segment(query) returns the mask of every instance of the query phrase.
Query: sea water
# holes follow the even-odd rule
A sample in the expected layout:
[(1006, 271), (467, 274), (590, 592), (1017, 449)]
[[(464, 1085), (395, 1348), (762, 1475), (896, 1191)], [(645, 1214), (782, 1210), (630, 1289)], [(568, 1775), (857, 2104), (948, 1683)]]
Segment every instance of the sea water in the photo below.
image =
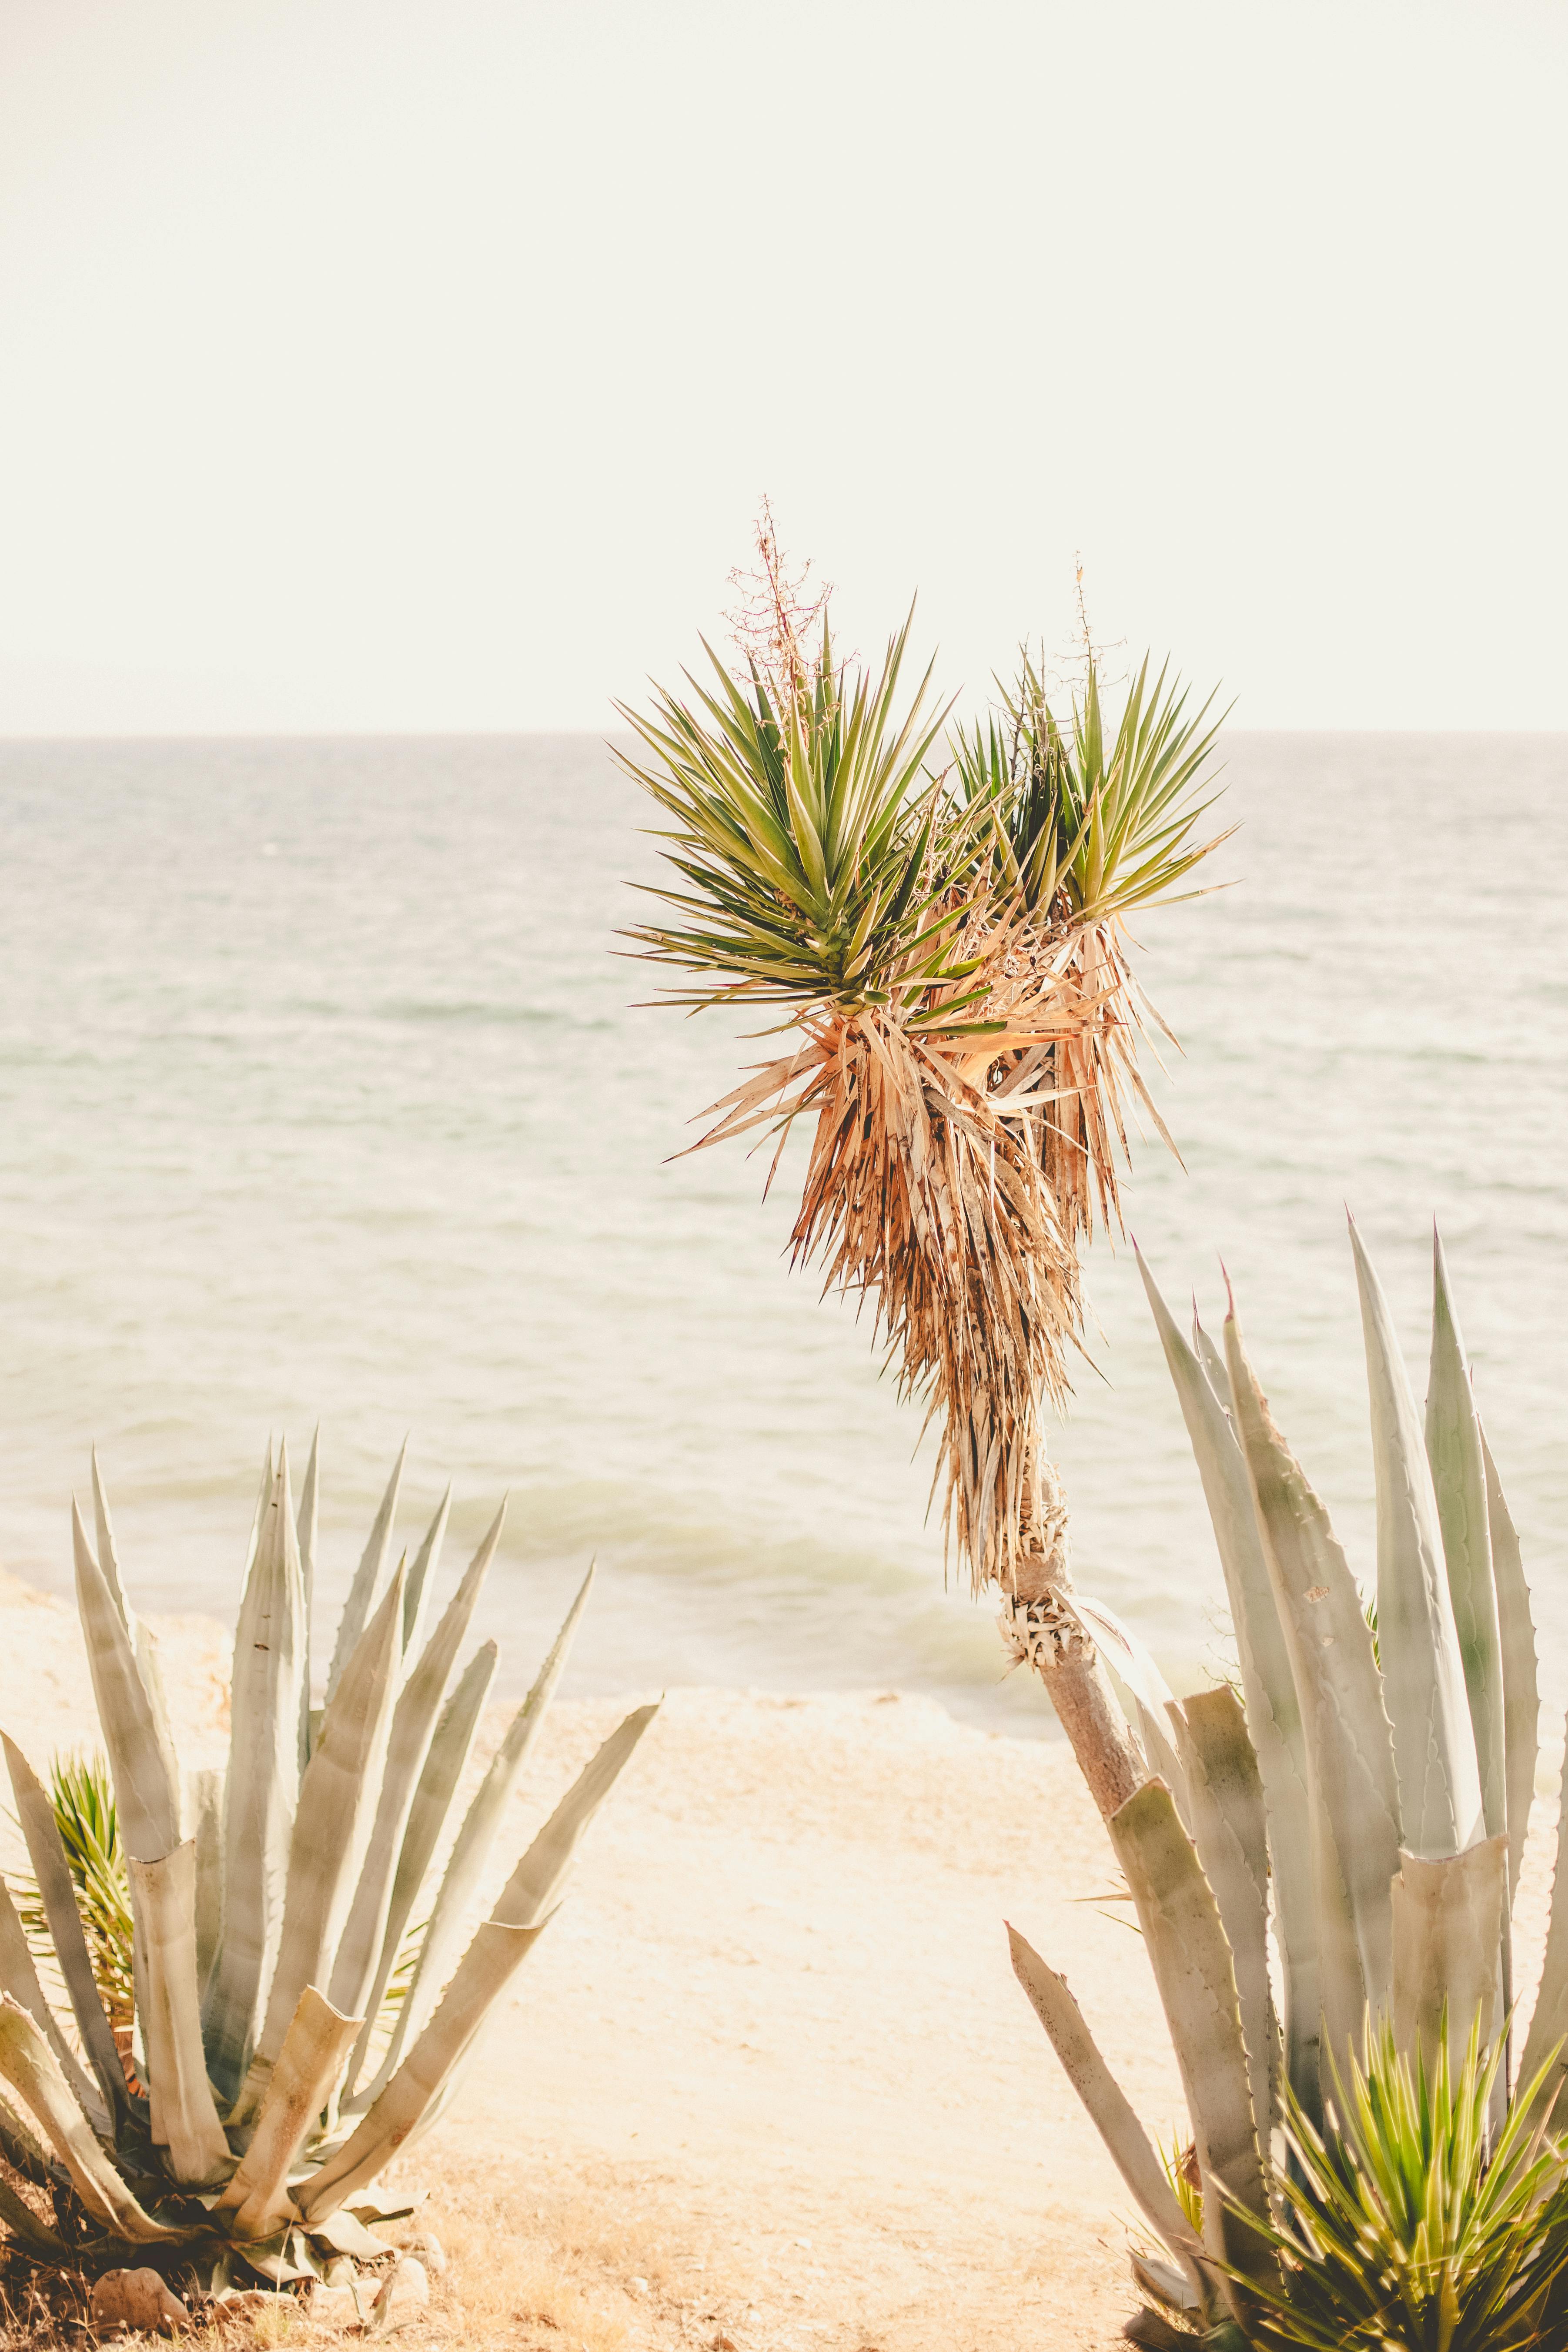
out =
[[(728, 1018), (643, 1008), (659, 977), (616, 941), (658, 865), (637, 794), (589, 738), (0, 745), (0, 1564), (50, 1590), (69, 1589), (68, 1504), (99, 1446), (132, 1591), (145, 1610), (233, 1612), (267, 1439), (286, 1436), (296, 1485), (318, 1421), (323, 1455), (321, 1616), (344, 1590), (396, 1448), (410, 1441), (397, 1542), (412, 1548), (451, 1477), (450, 1576), (508, 1492), (507, 1528), (486, 1606), (511, 1691), (522, 1686), (592, 1558), (599, 1580), (572, 1673), (578, 1691), (700, 1685), (919, 1689), (998, 1731), (1046, 1727), (1038, 1685), (1004, 1674), (990, 1607), (945, 1571), (916, 1407), (899, 1402), (869, 1324), (784, 1257), (803, 1155), (793, 1145), (764, 1202), (765, 1160), (735, 1145), (689, 1154), (701, 1112), (773, 1047)], [(1568, 738), (1233, 736), (1220, 817), (1240, 828), (1215, 862), (1228, 887), (1139, 923), (1141, 976), (1182, 1044), (1151, 1081), (1183, 1155), (1135, 1141), (1125, 1213), (1173, 1306), (1221, 1318), (1224, 1259), (1263, 1383), (1363, 1578), (1372, 1576), (1372, 1478), (1347, 1203), (1374, 1253), (1423, 1394), (1434, 1215), (1440, 1221), (1484, 1416), (1521, 1532), (1550, 1660), (1568, 1638)], [(1089, 1260), (1094, 1326), (1057, 1450), (1070, 1496), (1077, 1575), (1140, 1629), (1180, 1685), (1224, 1667), (1223, 1587), (1194, 1468), (1129, 1248), (1099, 1241)]]

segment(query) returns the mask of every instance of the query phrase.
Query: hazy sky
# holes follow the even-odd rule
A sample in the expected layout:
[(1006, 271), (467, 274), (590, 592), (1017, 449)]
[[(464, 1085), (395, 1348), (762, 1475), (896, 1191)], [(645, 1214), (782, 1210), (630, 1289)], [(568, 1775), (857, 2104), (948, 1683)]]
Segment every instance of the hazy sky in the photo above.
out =
[(1568, 727), (1567, 8), (1521, 0), (1078, 0), (924, 6), (916, 0), (0, 0), (0, 732), (603, 727), (609, 698), (673, 670), (716, 620), (760, 490), (771, 491), (787, 541), (837, 583), (843, 629), (869, 648), (919, 589), (922, 642), (941, 641), (943, 678), (977, 689), (1023, 632), (1063, 637), (1079, 548), (1100, 633), (1166, 648), (1205, 683), (1222, 676), (1247, 725)]

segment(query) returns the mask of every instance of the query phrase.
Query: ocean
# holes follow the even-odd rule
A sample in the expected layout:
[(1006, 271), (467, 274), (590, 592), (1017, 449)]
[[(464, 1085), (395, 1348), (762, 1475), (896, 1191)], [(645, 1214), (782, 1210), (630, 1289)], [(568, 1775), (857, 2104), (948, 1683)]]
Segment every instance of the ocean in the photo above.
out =
[[(69, 1590), (68, 1505), (99, 1446), (132, 1594), (146, 1611), (233, 1613), (265, 1444), (286, 1434), (298, 1481), (315, 1424), (322, 1429), (322, 1612), (344, 1589), (394, 1454), (410, 1438), (400, 1539), (415, 1545), (449, 1476), (455, 1483), (450, 1576), (507, 1491), (510, 1516), (483, 1615), (501, 1638), (503, 1687), (521, 1689), (591, 1558), (600, 1577), (567, 1686), (583, 1693), (695, 1685), (919, 1690), (996, 1733), (1046, 1734), (1049, 1708), (1031, 1677), (1004, 1678), (991, 1607), (945, 1575), (915, 1409), (899, 1403), (862, 1318), (784, 1261), (798, 1145), (763, 1201), (765, 1160), (731, 1146), (685, 1156), (700, 1114), (762, 1051), (722, 1017), (644, 1008), (656, 976), (616, 950), (655, 862), (638, 798), (591, 738), (0, 744), (0, 1566), (55, 1591)], [(1554, 1698), (1568, 1695), (1568, 738), (1231, 736), (1222, 890), (1142, 922), (1141, 977), (1182, 1043), (1153, 1083), (1183, 1160), (1152, 1139), (1134, 1147), (1126, 1217), (1173, 1306), (1195, 1292), (1217, 1328), (1226, 1267), (1258, 1371), (1360, 1573), (1372, 1573), (1372, 1480), (1347, 1203), (1377, 1259), (1423, 1393), (1434, 1216), (1441, 1225), (1489, 1437), (1522, 1534)], [(1197, 1482), (1130, 1250), (1097, 1242), (1089, 1266), (1095, 1330), (1059, 1439), (1079, 1580), (1136, 1624), (1181, 1687), (1224, 1665), (1223, 1588)]]

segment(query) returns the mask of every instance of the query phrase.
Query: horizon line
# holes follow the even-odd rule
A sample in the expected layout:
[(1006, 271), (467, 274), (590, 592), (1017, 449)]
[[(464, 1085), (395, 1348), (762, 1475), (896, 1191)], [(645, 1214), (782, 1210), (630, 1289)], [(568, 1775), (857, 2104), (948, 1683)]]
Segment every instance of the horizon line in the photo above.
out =
[[(0, 751), (47, 746), (231, 744), (235, 743), (502, 742), (558, 739), (636, 741), (628, 729), (602, 730), (590, 726), (540, 726), (416, 728), (377, 727), (167, 729), (96, 729), (85, 731), (0, 730)], [(1418, 740), (1537, 740), (1568, 739), (1568, 720), (1557, 726), (1360, 724), (1298, 723), (1226, 727), (1222, 732), (1226, 740), (1252, 736), (1334, 738), (1394, 737)]]

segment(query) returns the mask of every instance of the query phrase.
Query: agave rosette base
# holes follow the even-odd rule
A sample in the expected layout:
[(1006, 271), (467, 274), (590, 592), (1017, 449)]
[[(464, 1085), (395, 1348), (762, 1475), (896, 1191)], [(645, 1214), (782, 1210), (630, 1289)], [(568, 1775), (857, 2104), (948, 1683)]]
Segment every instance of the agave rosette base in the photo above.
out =
[(319, 1469), (315, 1447), (296, 1512), (286, 1447), (265, 1465), (236, 1637), (228, 1770), (183, 1774), (153, 1636), (130, 1606), (96, 1457), (93, 1534), (72, 1507), (77, 1595), (129, 1874), (136, 2044), (131, 2063), (106, 2011), (53, 1802), (20, 1750), (5, 1739), (6, 1762), (60, 1997), (50, 2000), (11, 1895), (0, 1883), (0, 2150), (18, 2175), (51, 2194), (55, 2225), (0, 2179), (0, 2218), (26, 2252), (56, 2264), (176, 2259), (220, 2294), (239, 2281), (342, 2280), (346, 2265), (388, 2253), (368, 2226), (408, 2210), (375, 2195), (378, 2175), (440, 2117), (489, 2011), (557, 1906), (578, 1843), (658, 1708), (635, 1709), (600, 1748), (529, 1847), (477, 1930), (469, 1925), (502, 1815), (563, 1667), (593, 1570), (466, 1809), (458, 1797), (498, 1660), (493, 1640), (459, 1663), (503, 1518), (500, 1511), (432, 1631), (426, 1626), (449, 1512), (449, 1489), (412, 1561), (392, 1556), (403, 1463), (400, 1455), (344, 1605), (320, 1708), (311, 1708), (310, 1606), (316, 1560)]

